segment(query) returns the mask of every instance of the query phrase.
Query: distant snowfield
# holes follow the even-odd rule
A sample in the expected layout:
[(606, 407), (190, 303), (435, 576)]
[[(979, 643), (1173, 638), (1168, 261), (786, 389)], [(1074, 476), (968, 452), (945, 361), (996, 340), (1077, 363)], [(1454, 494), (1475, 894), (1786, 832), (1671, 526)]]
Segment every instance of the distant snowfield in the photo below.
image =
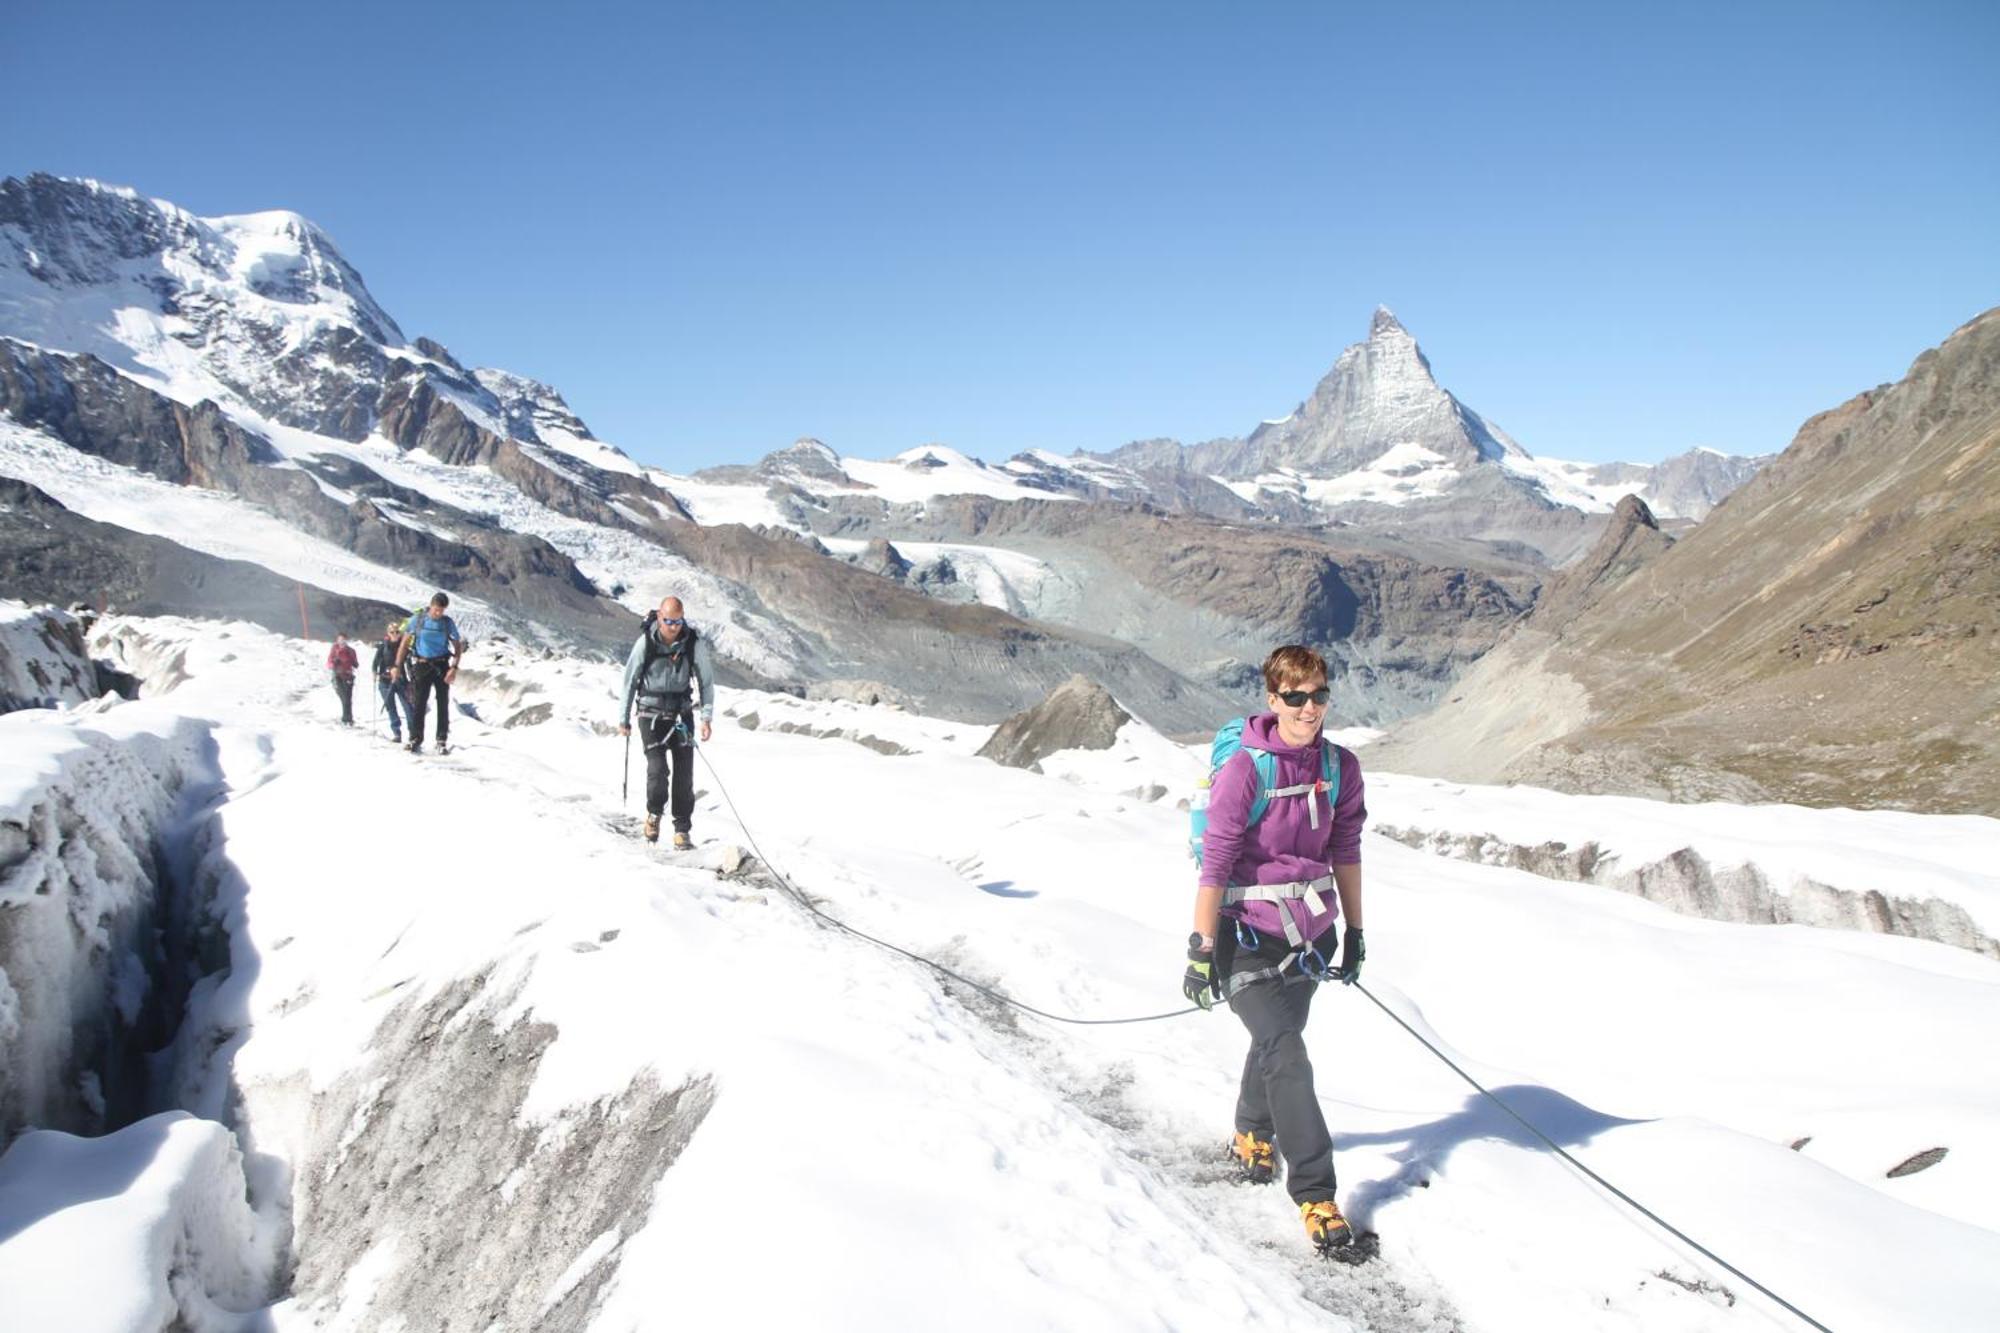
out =
[[(1569, 505), (1585, 512), (1610, 512), (1626, 494), (1647, 498), (1648, 483), (1641, 481), (1599, 483), (1590, 481), (1589, 476), (1596, 464), (1529, 456), (1523, 454), (1508, 456), (1502, 463), (1510, 470), (1539, 483), (1555, 503)], [(1675, 517), (1665, 510), (1658, 510), (1659, 517)]]
[(1367, 502), (1393, 506), (1441, 495), (1466, 474), (1439, 454), (1414, 442), (1404, 442), (1393, 446), (1366, 466), (1332, 478), (1314, 478), (1285, 468), (1241, 483), (1214, 479), (1254, 504), (1260, 491), (1286, 492), (1313, 503), (1328, 504)]
[[(549, 1213), (537, 1245), (493, 1257), (523, 1289), (516, 1327), (583, 1290), (601, 1328), (1753, 1329), (1797, 1326), (1760, 1297), (1636, 1218), (1511, 1126), (1354, 989), (1320, 991), (1308, 1033), (1349, 1215), (1381, 1235), (1382, 1258), (1360, 1269), (1318, 1264), (1282, 1191), (1232, 1185), (1217, 1165), (1246, 1038), (1226, 1012), (1120, 1026), (1062, 1027), (947, 992), (930, 972), (818, 925), (765, 879), (719, 874), (751, 841), (828, 912), (1056, 1012), (1102, 1019), (1175, 1011), (1192, 887), (1178, 809), (1202, 761), (1133, 722), (1110, 751), (1058, 754), (1032, 775), (974, 757), (990, 730), (873, 707), (726, 690), (698, 781), (697, 852), (677, 858), (633, 838), (636, 803), (620, 804), (612, 668), (476, 648), (449, 761), (415, 760), (360, 730), (338, 730), (315, 646), (249, 629), (112, 621), (97, 640), (186, 648), (186, 685), (103, 714), (17, 713), (1, 718), (0, 823), (55, 781), (74, 750), (208, 716), (229, 795), (216, 816), (232, 884), (233, 974), (198, 998), (195, 1026), (234, 1033), (215, 1066), (183, 1070), (183, 1105), (212, 1117), (238, 1087), (257, 1143), (292, 1169), (301, 1252), (354, 1256), (271, 1310), (277, 1328), (420, 1326), (410, 1301), (454, 1277), (465, 1218), (426, 1214), (426, 1189), (343, 1194), (425, 1162), (440, 1187), (457, 1141), (486, 1143), (477, 1117), (393, 1165), (385, 1130), (483, 1023), (529, 1018), (554, 1030), (509, 1114), (553, 1144), (635, 1087), (709, 1081), (714, 1101), (633, 1218), (594, 1231)], [(1607, 890), (1423, 854), (1372, 835), (1365, 840), (1370, 991), (1593, 1167), (1834, 1329), (1986, 1329), (2000, 1294), (2000, 1071), (1983, 1055), (2000, 1025), (2000, 963), (1908, 938), (1695, 921)], [(241, 1215), (242, 1166), (201, 1122), (151, 1120), (95, 1142), (29, 1134), (0, 1159), (0, 1327), (153, 1328), (132, 1312), (184, 1308), (202, 1285), (200, 1327), (237, 1327), (269, 1217)], [(1559, 827), (1636, 848), (1651, 819), (1732, 835), (1773, 864), (1865, 856), (1875, 868), (1929, 863), (1943, 888), (1974, 900), (1992, 891), (2000, 822), (1677, 808), (1421, 785), (1371, 773), (1369, 803), (1378, 822), (1455, 817), (1519, 840)], [(393, 1066), (390, 1033), (468, 986), (501, 1008), (468, 1007)], [(562, 1185), (534, 1155), (490, 1163), (486, 1208)], [(894, 742), (905, 756), (776, 728), (781, 721)], [(380, 853), (431, 831), (440, 874)], [(73, 1209), (85, 1160), (106, 1186), (83, 1223)], [(1950, 1152), (1931, 1169), (1891, 1181), (1887, 1169), (1936, 1146)], [(326, 1210), (342, 1197), (381, 1200), (364, 1225)], [(356, 1106), (351, 1122), (315, 1123), (314, 1107)], [(503, 728), (540, 702), (548, 720)]]
[[(191, 486), (177, 485), (79, 451), (47, 435), (0, 418), (0, 474), (35, 485), (65, 507), (82, 517), (165, 539), (205, 554), (259, 564), (278, 574), (340, 593), (414, 606), (434, 589), (396, 570), (366, 560), (333, 543), (312, 536), (236, 497)], [(476, 599), (465, 598), (461, 616), (490, 614)]]
[[(1005, 499), (1069, 500), (1076, 498), (1023, 486), (1018, 476), (1006, 468), (989, 465), (945, 446), (929, 445), (907, 450), (884, 462), (842, 456), (838, 464), (847, 475), (871, 488), (871, 495), (891, 503), (925, 503), (937, 497), (953, 495), (982, 495)], [(813, 490), (812, 483), (806, 479), (800, 483)]]
[[(971, 590), (976, 601), (989, 606), (1018, 613), (1035, 604), (1044, 586), (1058, 575), (1048, 562), (1008, 548), (964, 543), (942, 543), (896, 540), (891, 545), (916, 567), (949, 559), (960, 582)], [(822, 538), (820, 542), (837, 555), (854, 555), (866, 549), (868, 541), (860, 539)]]

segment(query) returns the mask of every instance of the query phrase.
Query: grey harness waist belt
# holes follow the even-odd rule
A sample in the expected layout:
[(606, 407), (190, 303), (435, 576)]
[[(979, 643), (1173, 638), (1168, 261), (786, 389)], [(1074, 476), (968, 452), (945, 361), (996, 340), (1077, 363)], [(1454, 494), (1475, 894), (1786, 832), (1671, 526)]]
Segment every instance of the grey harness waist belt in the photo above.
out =
[(1229, 886), (1224, 890), (1224, 906), (1250, 901), (1272, 902), (1278, 910), (1290, 952), (1276, 966), (1242, 974), (1232, 968), (1226, 984), (1226, 993), (1232, 996), (1244, 986), (1266, 978), (1278, 976), (1309, 951), (1317, 952), (1305, 939), (1295, 917), (1292, 904), (1303, 900), (1313, 913), (1320, 914), (1327, 910), (1321, 892), (1335, 888), (1335, 879), (1330, 873), (1312, 880), (1271, 885)]

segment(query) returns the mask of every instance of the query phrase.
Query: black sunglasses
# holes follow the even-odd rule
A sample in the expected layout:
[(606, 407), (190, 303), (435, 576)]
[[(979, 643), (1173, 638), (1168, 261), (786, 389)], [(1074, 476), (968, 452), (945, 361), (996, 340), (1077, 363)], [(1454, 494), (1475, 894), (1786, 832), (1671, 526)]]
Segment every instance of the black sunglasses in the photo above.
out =
[(1301, 690), (1282, 691), (1276, 692), (1276, 697), (1289, 707), (1296, 708), (1302, 707), (1309, 701), (1316, 705), (1325, 706), (1330, 698), (1330, 688), (1323, 686), (1310, 692)]

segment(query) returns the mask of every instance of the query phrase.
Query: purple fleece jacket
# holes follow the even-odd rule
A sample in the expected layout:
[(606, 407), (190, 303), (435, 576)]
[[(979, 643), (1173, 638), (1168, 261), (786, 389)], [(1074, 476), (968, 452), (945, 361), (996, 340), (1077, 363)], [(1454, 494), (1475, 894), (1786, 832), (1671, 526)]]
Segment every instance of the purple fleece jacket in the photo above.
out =
[[(1360, 837), (1366, 817), (1362, 773), (1354, 754), (1341, 747), (1338, 801), (1329, 812), (1326, 793), (1273, 799), (1260, 821), (1246, 832), (1245, 825), (1258, 782), (1252, 755), (1241, 751), (1226, 762), (1213, 780), (1203, 845), (1202, 885), (1272, 884), (1312, 880), (1328, 874), (1332, 865), (1360, 864)], [(1315, 781), (1321, 776), (1320, 741), (1304, 748), (1292, 748), (1279, 739), (1275, 713), (1251, 716), (1244, 729), (1244, 745), (1273, 753), (1277, 760), (1275, 786), (1281, 788)], [(1276, 904), (1251, 901), (1225, 909), (1225, 915), (1244, 919), (1260, 933), (1282, 936), (1283, 926)], [(1333, 924), (1338, 914), (1337, 894), (1324, 892), (1327, 911), (1315, 914), (1301, 908), (1301, 929), (1308, 939), (1317, 938)], [(1306, 801), (1317, 804), (1320, 827), (1311, 828)]]

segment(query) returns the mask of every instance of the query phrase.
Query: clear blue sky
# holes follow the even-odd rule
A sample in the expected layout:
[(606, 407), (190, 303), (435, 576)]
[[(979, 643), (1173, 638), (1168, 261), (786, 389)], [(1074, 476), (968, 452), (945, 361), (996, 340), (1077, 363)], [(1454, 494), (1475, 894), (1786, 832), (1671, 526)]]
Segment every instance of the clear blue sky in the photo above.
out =
[(469, 364), (500, 366), (552, 382), (601, 437), (676, 470), (756, 457), (805, 433), (871, 457), (938, 440), (994, 460), (1026, 447), (1105, 449), (1135, 438), (1233, 436), (1294, 407), (1384, 302), (1416, 333), (1444, 384), (1539, 455), (1649, 461), (1700, 443), (1742, 453), (1782, 448), (1804, 417), (1885, 380), (2000, 295), (2000, 3), (1458, 4), (906, 3), (162, 5), (12, 0), (0, 11), (1, 175), (43, 170), (127, 184), (205, 215), (289, 207), (325, 226), (407, 333), (435, 336)]

